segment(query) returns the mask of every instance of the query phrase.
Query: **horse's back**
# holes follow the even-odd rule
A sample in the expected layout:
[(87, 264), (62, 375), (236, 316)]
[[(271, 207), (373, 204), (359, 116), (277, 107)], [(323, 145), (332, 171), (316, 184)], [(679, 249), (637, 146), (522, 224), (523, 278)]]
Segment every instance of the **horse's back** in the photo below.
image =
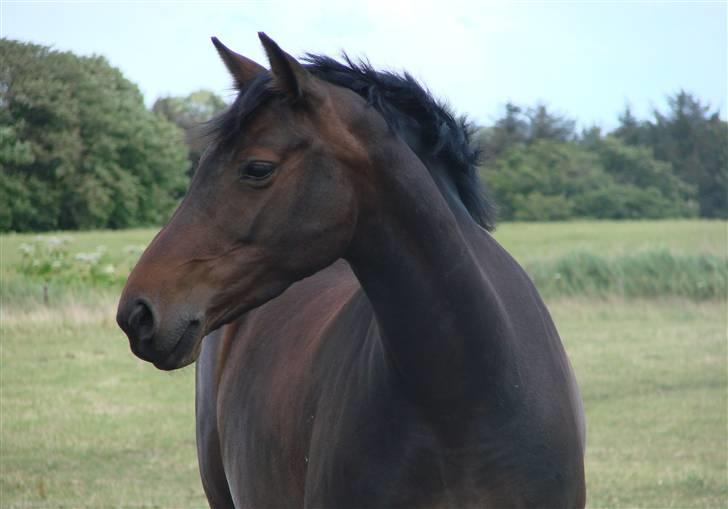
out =
[(521, 409), (513, 420), (515, 432), (513, 442), (520, 452), (533, 453), (533, 459), (528, 466), (535, 467), (533, 477), (545, 476), (554, 480), (555, 497), (562, 502), (553, 506), (583, 507), (585, 503), (583, 459), (585, 444), (585, 423), (581, 398), (572, 367), (550, 314), (531, 279), (511, 255), (486, 232), (479, 229), (470, 237), (482, 263), (482, 269), (497, 295), (505, 330), (503, 340), (508, 342), (514, 361), (513, 371), (518, 374), (514, 386), (503, 389), (512, 392)]
[[(585, 433), (582, 404), (573, 370), (556, 327), (548, 310), (531, 279), (511, 255), (486, 232), (482, 231), (477, 236), (476, 244), (488, 278), (497, 293), (502, 310), (511, 333), (507, 336), (518, 365), (521, 379), (531, 387), (520, 387), (532, 390), (530, 397), (533, 405), (537, 405), (546, 413), (557, 407), (563, 412), (563, 417), (580, 437), (579, 446), (584, 447)], [(551, 391), (550, 398), (544, 391)]]

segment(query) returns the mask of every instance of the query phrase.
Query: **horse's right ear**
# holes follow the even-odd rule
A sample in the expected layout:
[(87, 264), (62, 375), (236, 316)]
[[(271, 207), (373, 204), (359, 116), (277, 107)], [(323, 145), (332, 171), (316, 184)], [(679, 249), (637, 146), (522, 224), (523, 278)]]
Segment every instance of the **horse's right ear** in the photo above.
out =
[(211, 39), (219, 54), (233, 78), (237, 89), (240, 90), (251, 80), (260, 73), (266, 72), (265, 68), (254, 61), (231, 50), (227, 47), (216, 37), (212, 37)]

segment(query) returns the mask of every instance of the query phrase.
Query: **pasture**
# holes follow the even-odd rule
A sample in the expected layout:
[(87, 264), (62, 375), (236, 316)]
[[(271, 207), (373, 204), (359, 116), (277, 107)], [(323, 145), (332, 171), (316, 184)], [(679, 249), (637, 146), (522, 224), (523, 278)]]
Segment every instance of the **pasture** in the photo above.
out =
[[(711, 293), (681, 293), (685, 287), (666, 286), (668, 294), (629, 298), (619, 287), (553, 287), (548, 293), (548, 302), (580, 382), (588, 421), (587, 472), (588, 507), (724, 507), (728, 505), (726, 434), (726, 222), (713, 221), (661, 221), (657, 222), (623, 222), (522, 223), (501, 225), (495, 235), (525, 267), (547, 273), (579, 252), (613, 264), (640, 253), (661, 253), (680, 260), (704, 259), (686, 279), (689, 288), (712, 288)], [(206, 505), (197, 472), (194, 432), (193, 368), (165, 374), (134, 357), (113, 318), (120, 284), (115, 279), (89, 282), (48, 278), (48, 304), (43, 304), (43, 279), (22, 274), (20, 245), (33, 242), (33, 235), (5, 235), (1, 247), (2, 304), (0, 354), (0, 507), (201, 507)], [(123, 272), (126, 247), (147, 244), (154, 230), (72, 233), (67, 258), (105, 246), (103, 263)], [(667, 274), (646, 277), (676, 279), (680, 274)]]

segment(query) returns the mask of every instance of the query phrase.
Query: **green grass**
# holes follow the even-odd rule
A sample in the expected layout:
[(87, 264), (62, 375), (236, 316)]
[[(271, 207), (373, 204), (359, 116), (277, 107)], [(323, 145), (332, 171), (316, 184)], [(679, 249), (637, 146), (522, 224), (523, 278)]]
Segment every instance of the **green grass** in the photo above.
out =
[(576, 296), (603, 297), (683, 297), (696, 300), (713, 299), (724, 299), (728, 290), (728, 222), (700, 220), (665, 220), (659, 221), (583, 221), (548, 223), (505, 223), (496, 230), (495, 237), (525, 268), (543, 295), (550, 297)]
[[(631, 297), (677, 296), (698, 300), (721, 298), (725, 297), (728, 278), (728, 222), (698, 220), (608, 222), (583, 221), (552, 223), (506, 223), (499, 226), (495, 236), (527, 270), (543, 294), (550, 297), (581, 295)], [(6, 306), (24, 306), (42, 304), (44, 280), (37, 277), (29, 277), (21, 272), (21, 245), (32, 241), (38, 236), (31, 234), (0, 235), (0, 296)], [(157, 229), (139, 229), (117, 232), (99, 231), (59, 234), (69, 238), (68, 250), (71, 256), (81, 252), (91, 252), (102, 246), (106, 248), (108, 262), (126, 267), (125, 250), (130, 246), (145, 246), (152, 238)], [(118, 293), (122, 283), (87, 286), (52, 277), (46, 286), (51, 306), (69, 300), (92, 302), (103, 296)], [(55, 235), (46, 233), (43, 238)]]
[(132, 356), (126, 339), (116, 325), (114, 303), (108, 299), (91, 307), (68, 305), (53, 309), (39, 309), (22, 312), (16, 310), (3, 316), (0, 384), (2, 424), (0, 434), (0, 507), (202, 507), (205, 503), (197, 472), (195, 449), (193, 401), (193, 369), (169, 373), (160, 372)]
[(726, 428), (726, 301), (697, 304), (680, 300), (583, 302), (561, 300), (550, 304), (551, 309), (576, 371), (581, 386), (587, 418), (587, 472), (590, 507), (712, 508), (728, 507)]
[[(0, 507), (203, 507), (205, 503), (197, 472), (194, 437), (193, 368), (165, 374), (131, 356), (125, 337), (113, 324), (114, 302), (108, 300), (89, 307), (69, 305), (55, 309), (17, 310), (4, 316), (1, 353)], [(726, 377), (725, 302), (582, 300), (562, 299), (549, 303), (575, 368), (582, 390), (588, 422), (587, 472), (590, 507), (714, 508), (728, 506), (726, 478)]]
[[(505, 223), (498, 225), (494, 236), (522, 263), (551, 260), (561, 257), (572, 251), (591, 251), (606, 256), (616, 256), (642, 250), (663, 248), (675, 253), (692, 254), (705, 254), (725, 256), (728, 248), (728, 221), (697, 220), (624, 221), (584, 221), (537, 223), (532, 222), (516, 223)], [(91, 251), (99, 245), (106, 245), (111, 253), (122, 250), (127, 245), (148, 244), (158, 229), (137, 229), (117, 231), (61, 232), (72, 238), (71, 248), (73, 252)], [(3, 266), (13, 266), (21, 260), (19, 245), (35, 238), (36, 234), (0, 234), (0, 254)]]
[(511, 252), (517, 260), (526, 266), (534, 262), (542, 263), (559, 259), (575, 251), (588, 251), (608, 258), (612, 258), (647, 250), (666, 250), (672, 253), (685, 255), (702, 254), (725, 257), (728, 249), (728, 222), (715, 220), (661, 220), (656, 221), (584, 221), (541, 223), (505, 223), (498, 226), (494, 236)]

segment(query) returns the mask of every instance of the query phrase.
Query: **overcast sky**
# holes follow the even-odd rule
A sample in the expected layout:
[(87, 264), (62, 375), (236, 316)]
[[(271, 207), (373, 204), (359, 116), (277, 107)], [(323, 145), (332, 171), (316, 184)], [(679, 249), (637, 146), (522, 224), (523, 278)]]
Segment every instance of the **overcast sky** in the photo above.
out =
[(395, 0), (359, 2), (308, 0), (289, 2), (246, 1), (242, 2), (48, 2), (0, 0), (0, 33), (5, 37), (42, 44), (84, 55), (102, 54), (141, 88), (148, 105), (161, 95), (184, 95), (203, 87), (230, 98), (230, 81), (208, 38), (214, 34), (236, 51), (266, 64), (256, 33), (262, 29), (292, 55), (314, 52), (336, 55), (343, 49), (353, 56), (367, 56), (376, 67), (409, 71), (442, 99), (480, 123), (492, 123), (508, 100), (528, 107), (540, 101), (559, 112), (577, 119), (581, 126), (596, 124), (612, 129), (618, 114), (628, 102), (638, 117), (647, 117), (653, 108), (664, 108), (666, 95), (685, 88), (727, 116), (727, 2), (514, 2), (442, 1), (436, 2)]

